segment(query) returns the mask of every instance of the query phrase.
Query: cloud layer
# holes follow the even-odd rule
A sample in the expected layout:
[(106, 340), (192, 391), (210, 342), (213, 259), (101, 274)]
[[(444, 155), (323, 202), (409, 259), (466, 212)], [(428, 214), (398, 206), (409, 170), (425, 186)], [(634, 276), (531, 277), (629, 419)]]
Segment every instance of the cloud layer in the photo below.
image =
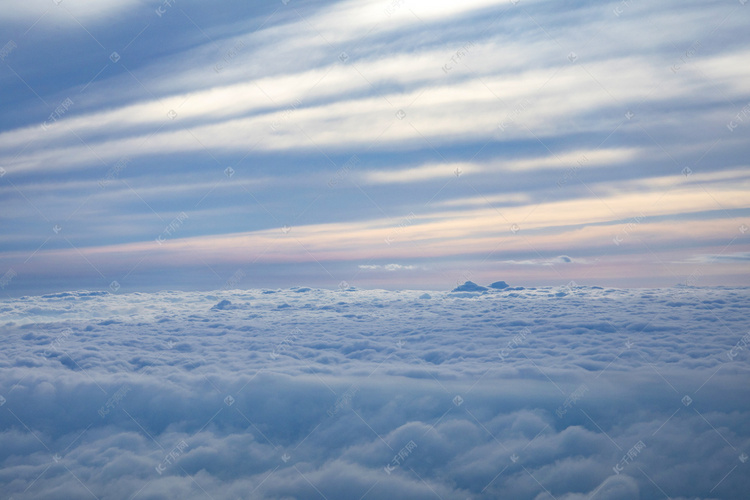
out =
[(572, 286), (560, 288), (510, 289), (477, 293), (359, 291), (349, 288), (337, 292), (311, 289), (228, 291), (212, 294), (175, 292), (123, 295), (77, 292), (2, 301), (0, 305), (6, 346), (0, 359), (0, 430), (4, 447), (0, 455), (2, 491), (16, 498), (212, 498), (513, 498), (526, 499), (739, 498), (748, 487), (746, 468), (749, 434), (747, 290), (743, 289), (674, 288), (633, 291)]

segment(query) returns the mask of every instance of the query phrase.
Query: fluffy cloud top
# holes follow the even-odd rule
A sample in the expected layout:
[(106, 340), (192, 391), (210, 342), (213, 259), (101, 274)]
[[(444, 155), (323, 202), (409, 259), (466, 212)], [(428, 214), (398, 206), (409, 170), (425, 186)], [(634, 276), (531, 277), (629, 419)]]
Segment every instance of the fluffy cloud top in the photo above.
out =
[(5, 347), (0, 358), (0, 489), (13, 498), (264, 498), (534, 499), (741, 498), (749, 486), (747, 471), (749, 392), (747, 289), (672, 288), (633, 291), (572, 286), (563, 288), (507, 289), (465, 294), (312, 289), (224, 291), (213, 294), (173, 292), (119, 295), (83, 292), (4, 300), (0, 305)]

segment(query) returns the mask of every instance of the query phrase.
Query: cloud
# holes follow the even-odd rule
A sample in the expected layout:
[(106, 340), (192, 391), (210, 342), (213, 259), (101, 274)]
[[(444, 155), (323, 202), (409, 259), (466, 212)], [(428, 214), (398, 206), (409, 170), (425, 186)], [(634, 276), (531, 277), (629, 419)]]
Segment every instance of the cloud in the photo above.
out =
[(534, 259), (518, 261), (511, 260), (504, 263), (515, 265), (548, 266), (552, 266), (557, 264), (584, 263), (588, 262), (584, 259), (574, 259), (570, 257), (565, 255), (561, 255), (550, 259)]
[(697, 255), (687, 259), (687, 262), (707, 264), (710, 263), (722, 263), (745, 262), (750, 260), (750, 252), (730, 252), (732, 253), (720, 254), (713, 254)]
[(560, 154), (536, 158), (512, 161), (502, 165), (509, 170), (527, 170), (574, 167), (576, 168), (599, 166), (611, 164), (616, 164), (631, 161), (639, 155), (639, 151), (634, 148), (620, 148), (614, 149), (580, 150), (567, 152)]
[(359, 265), (358, 267), (359, 269), (371, 271), (372, 270), (383, 270), (390, 271), (405, 270), (409, 270), (414, 269), (414, 266), (406, 265), (395, 264), (377, 265), (373, 265), (368, 264), (364, 265)]
[(45, 24), (53, 20), (58, 22), (62, 21), (61, 25), (67, 28), (81, 29), (79, 22), (89, 22), (99, 23), (105, 20), (112, 20), (114, 16), (133, 10), (137, 6), (144, 6), (143, 0), (62, 0), (58, 2), (50, 2), (43, 0), (29, 0), (4, 10), (0, 15), (0, 22), (22, 23), (27, 22), (41, 22)]
[[(562, 499), (656, 497), (662, 489), (674, 498), (736, 498), (749, 487), (742, 457), (750, 442), (745, 423), (750, 413), (747, 394), (747, 316), (741, 311), (748, 295), (744, 288), (609, 289), (579, 286), (561, 295), (555, 287), (504, 291), (468, 298), (437, 291), (425, 302), (418, 291), (286, 290), (251, 290), (114, 295), (83, 292), (3, 300), (0, 305), (7, 343), (0, 360), (1, 488), (18, 499), (92, 495), (102, 498), (166, 498), (178, 491), (185, 498), (213, 497), (300, 498), (321, 494), (330, 499), (370, 496), (377, 498), (516, 498), (533, 500), (551, 495)], [(222, 310), (210, 309), (220, 297), (239, 307)], [(701, 312), (673, 319), (683, 307)], [(717, 315), (729, 328), (715, 328)]]
[[(744, 128), (748, 50), (741, 45), (743, 25), (728, 5), (681, 5), (679, 29), (673, 28), (674, 5), (598, 7), (579, 2), (563, 13), (550, 1), (525, 2), (525, 7), (479, 0), (461, 4), (412, 2), (402, 4), (360, 0), (311, 5), (292, 2), (262, 9), (234, 3), (219, 11), (199, 2), (185, 2), (161, 18), (143, 3), (77, 2), (48, 5), (46, 17), (3, 49), (9, 95), (3, 113), (8, 123), (0, 133), (0, 213), (9, 230), (0, 253), (0, 271), (18, 273), (7, 293), (39, 285), (41, 275), (82, 286), (90, 271), (107, 282), (135, 273), (172, 272), (198, 262), (233, 273), (249, 250), (258, 261), (357, 267), (355, 262), (407, 262), (420, 268), (480, 269), (486, 256), (493, 262), (548, 260), (563, 254), (611, 264), (592, 266), (612, 280), (623, 278), (609, 257), (634, 265), (637, 252), (645, 263), (632, 271), (633, 279), (671, 284), (691, 263), (670, 271), (660, 265), (731, 242), (731, 252), (744, 252), (745, 238), (734, 238), (747, 213)], [(105, 54), (82, 49), (78, 37), (57, 38), (48, 22), (67, 9), (90, 12), (93, 35), (107, 43)], [(169, 249), (152, 250), (152, 241), (180, 213), (190, 213), (190, 223), (170, 239)], [(53, 60), (47, 50), (51, 36), (60, 54), (81, 54), (79, 58)], [(705, 275), (726, 276), (729, 270), (715, 262)], [(294, 228), (286, 240), (278, 239), (281, 227)], [(123, 59), (109, 60), (111, 45)], [(330, 277), (318, 265), (318, 281)], [(58, 111), (68, 98), (74, 105)]]
[(426, 165), (414, 168), (394, 170), (390, 171), (382, 170), (370, 171), (362, 173), (363, 180), (368, 184), (376, 184), (412, 183), (437, 179), (450, 180), (452, 176), (456, 177), (479, 170), (476, 165), (464, 163), (451, 163), (449, 164)]

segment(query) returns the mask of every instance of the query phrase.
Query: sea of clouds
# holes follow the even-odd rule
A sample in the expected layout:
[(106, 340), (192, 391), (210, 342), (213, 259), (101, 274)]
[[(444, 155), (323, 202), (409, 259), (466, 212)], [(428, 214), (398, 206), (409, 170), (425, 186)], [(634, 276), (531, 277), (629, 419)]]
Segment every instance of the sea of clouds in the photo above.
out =
[(741, 499), (750, 495), (750, 318), (750, 291), (740, 288), (611, 289), (572, 286), (448, 292), (306, 289), (139, 293), (75, 292), (0, 300), (0, 498), (27, 499), (458, 499)]

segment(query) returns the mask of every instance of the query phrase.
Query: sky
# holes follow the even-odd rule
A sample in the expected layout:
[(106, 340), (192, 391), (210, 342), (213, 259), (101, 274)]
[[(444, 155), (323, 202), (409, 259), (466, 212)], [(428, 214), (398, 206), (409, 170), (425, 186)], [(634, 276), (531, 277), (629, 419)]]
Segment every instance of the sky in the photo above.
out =
[(5, 297), (83, 289), (122, 292), (174, 289), (189, 290), (290, 286), (448, 289), (469, 279), (484, 284), (500, 279), (523, 286), (577, 284), (630, 287), (746, 284), (750, 275), (749, 133), (750, 129), (749, 7), (741, 1), (450, 1), (427, 0), (271, 1), (31, 0), (0, 8), (0, 288)]

